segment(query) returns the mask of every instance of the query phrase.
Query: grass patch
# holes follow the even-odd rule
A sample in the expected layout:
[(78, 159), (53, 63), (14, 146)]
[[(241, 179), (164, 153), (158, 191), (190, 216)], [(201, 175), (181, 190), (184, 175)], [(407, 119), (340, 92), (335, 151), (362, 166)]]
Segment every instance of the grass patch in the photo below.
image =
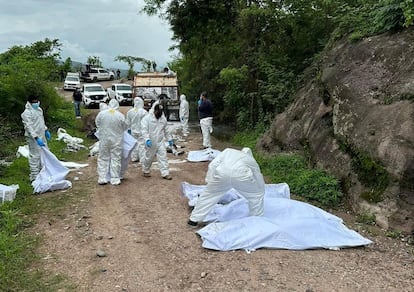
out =
[[(31, 233), (28, 228), (32, 227), (36, 222), (37, 217), (46, 215), (55, 216), (72, 202), (77, 201), (85, 197), (88, 189), (83, 190), (71, 189), (63, 193), (58, 191), (39, 196), (34, 196), (32, 187), (29, 180), (29, 170), (28, 159), (24, 157), (14, 158), (18, 146), (26, 143), (21, 135), (13, 136), (10, 131), (3, 131), (9, 140), (3, 140), (0, 144), (7, 144), (7, 154), (15, 159), (9, 167), (2, 166), (0, 170), (1, 177), (0, 183), (6, 185), (19, 184), (15, 201), (3, 203), (0, 208), (0, 289), (7, 287), (6, 291), (76, 291), (75, 286), (62, 275), (50, 275), (42, 269), (42, 264), (40, 260), (40, 255), (36, 253), (42, 238)], [(48, 124), (52, 133), (52, 138), (48, 145), (50, 150), (56, 155), (59, 160), (74, 161), (85, 161), (88, 155), (88, 148), (74, 153), (65, 151), (66, 145), (63, 141), (57, 141), (56, 131), (59, 126), (66, 129), (68, 134), (74, 137), (84, 137), (81, 120), (76, 120), (70, 103), (64, 103), (57, 113), (52, 113)], [(85, 139), (85, 147), (93, 142)]]

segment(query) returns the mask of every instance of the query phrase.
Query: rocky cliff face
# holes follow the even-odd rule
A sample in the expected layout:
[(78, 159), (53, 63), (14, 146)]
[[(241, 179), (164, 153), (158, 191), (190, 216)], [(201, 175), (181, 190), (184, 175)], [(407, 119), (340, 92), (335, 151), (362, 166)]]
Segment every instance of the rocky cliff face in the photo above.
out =
[(262, 137), (257, 146), (259, 150), (270, 153), (285, 151), (307, 151), (316, 167), (322, 168), (335, 175), (341, 180), (344, 192), (351, 206), (358, 212), (368, 212), (376, 215), (377, 223), (386, 228), (392, 228), (408, 232), (414, 232), (414, 29), (408, 29), (395, 34), (385, 34), (367, 38), (357, 43), (341, 42), (325, 53), (311, 76), (298, 91), (294, 103), (289, 106), (286, 111), (276, 117), (269, 131)]

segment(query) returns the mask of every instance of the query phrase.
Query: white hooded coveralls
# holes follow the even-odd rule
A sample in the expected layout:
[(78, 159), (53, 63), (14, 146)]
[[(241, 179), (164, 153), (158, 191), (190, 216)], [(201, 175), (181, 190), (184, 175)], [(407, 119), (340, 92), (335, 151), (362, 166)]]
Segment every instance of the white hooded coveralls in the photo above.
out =
[(141, 122), (141, 126), (142, 136), (145, 142), (150, 139), (152, 143), (152, 147), (145, 147), (145, 157), (142, 163), (142, 169), (144, 173), (150, 173), (150, 170), (154, 157), (157, 156), (157, 160), (160, 171), (163, 177), (169, 175), (169, 171), (167, 155), (165, 141), (169, 141), (173, 139), (167, 128), (167, 120), (163, 114), (158, 120), (154, 114), (150, 112), (150, 113), (143, 118)]
[(134, 107), (127, 112), (126, 118), (126, 122), (129, 129), (131, 129), (131, 134), (137, 141), (137, 145), (134, 149), (131, 155), (132, 161), (137, 161), (143, 158), (145, 154), (145, 140), (142, 136), (141, 129), (141, 122), (144, 116), (145, 116), (149, 113), (144, 109), (144, 101), (139, 97), (134, 98)]
[(109, 168), (111, 179), (111, 184), (120, 184), (120, 179), (122, 152), (123, 135), (126, 128), (125, 118), (123, 114), (118, 111), (119, 105), (118, 100), (112, 99), (109, 103), (108, 109), (105, 109), (99, 112), (95, 120), (96, 126), (99, 133), (99, 151), (97, 163), (98, 179), (99, 184), (107, 182), (106, 176)]
[(40, 107), (36, 109), (33, 108), (30, 102), (26, 102), (25, 109), (21, 116), (25, 131), (25, 135), (26, 139), (29, 149), (29, 155), (30, 181), (35, 180), (37, 175), (40, 171), (42, 167), (41, 162), (40, 151), (40, 147), (37, 143), (35, 139), (37, 137), (41, 138), (47, 147), (47, 141), (45, 137), (45, 132), (47, 129), (44, 119), (43, 111)]
[(252, 154), (250, 148), (243, 148), (243, 151), (227, 148), (214, 159), (209, 164), (206, 180), (207, 185), (197, 201), (189, 219), (194, 222), (202, 222), (212, 208), (221, 198), (227, 191), (233, 188), (241, 194), (248, 202), (250, 216), (262, 216), (264, 211), (264, 199), (265, 183), (259, 167)]
[(183, 93), (180, 97), (180, 101), (179, 114), (181, 123), (182, 131), (183, 136), (187, 136), (189, 132), (188, 128), (189, 114), (189, 104), (187, 100), (186, 101), (186, 97)]

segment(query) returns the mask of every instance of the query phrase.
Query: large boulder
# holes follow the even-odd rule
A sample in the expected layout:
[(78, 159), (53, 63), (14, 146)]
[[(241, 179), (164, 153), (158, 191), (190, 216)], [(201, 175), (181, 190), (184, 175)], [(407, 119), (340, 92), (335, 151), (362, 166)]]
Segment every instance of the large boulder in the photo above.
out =
[(368, 212), (375, 215), (378, 224), (383, 227), (414, 233), (414, 29), (407, 29), (399, 33), (374, 36), (355, 43), (344, 41), (338, 43), (324, 54), (319, 63), (314, 65), (312, 74), (298, 91), (294, 102), (282, 113), (276, 116), (269, 131), (262, 137), (257, 146), (259, 150), (270, 153), (286, 151), (305, 151), (312, 159), (316, 167), (322, 168), (338, 177), (342, 183), (344, 193), (354, 210), (361, 213)]

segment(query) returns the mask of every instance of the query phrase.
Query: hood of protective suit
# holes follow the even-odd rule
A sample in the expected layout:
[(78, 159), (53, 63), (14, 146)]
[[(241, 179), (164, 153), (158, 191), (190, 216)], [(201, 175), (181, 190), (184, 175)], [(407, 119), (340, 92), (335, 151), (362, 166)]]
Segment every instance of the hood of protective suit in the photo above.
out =
[(109, 106), (110, 109), (113, 109), (118, 110), (119, 108), (119, 102), (115, 99), (111, 99), (108, 106)]
[(102, 102), (99, 104), (99, 108), (101, 112), (102, 111), (108, 108), (108, 105), (106, 103)]
[(183, 94), (181, 95), (180, 96), (180, 101), (182, 101), (186, 100), (186, 96)]
[(134, 108), (139, 109), (139, 108), (143, 108), (144, 107), (144, 103), (142, 99), (143, 98), (137, 97), (134, 100)]
[(244, 147), (241, 151), (250, 156), (253, 157), (253, 155), (251, 149), (248, 147)]

